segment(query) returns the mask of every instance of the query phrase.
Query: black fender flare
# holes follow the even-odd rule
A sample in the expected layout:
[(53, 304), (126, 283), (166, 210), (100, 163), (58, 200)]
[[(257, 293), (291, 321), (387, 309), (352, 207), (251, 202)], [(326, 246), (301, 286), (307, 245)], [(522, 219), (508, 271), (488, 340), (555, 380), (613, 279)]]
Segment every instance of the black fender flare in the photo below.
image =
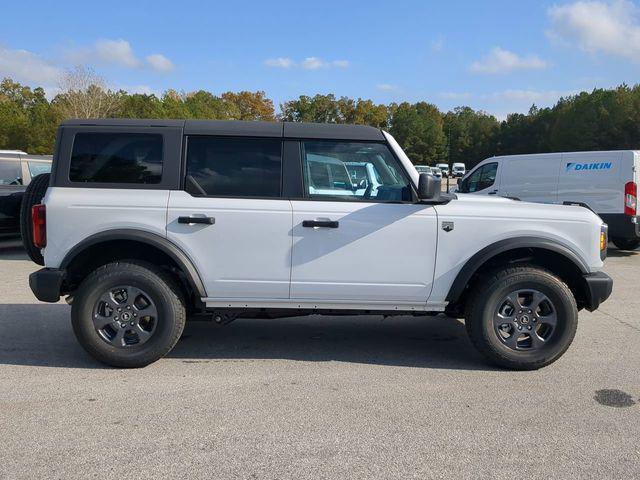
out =
[(206, 297), (206, 290), (203, 282), (197, 269), (189, 257), (177, 246), (166, 238), (160, 235), (146, 231), (131, 229), (114, 229), (97, 233), (88, 237), (73, 247), (65, 256), (60, 265), (59, 269), (66, 269), (77, 256), (88, 248), (97, 244), (111, 241), (122, 240), (130, 240), (150, 245), (162, 251), (174, 261), (181, 269), (185, 275), (191, 287), (202, 298)]
[(459, 300), (464, 290), (468, 283), (481, 266), (496, 256), (510, 250), (525, 248), (532, 248), (550, 251), (561, 255), (574, 264), (580, 271), (584, 275), (589, 273), (588, 266), (575, 251), (568, 247), (555, 241), (546, 238), (532, 237), (518, 237), (499, 241), (488, 246), (479, 251), (469, 259), (461, 269), (449, 290), (446, 300), (451, 304)]

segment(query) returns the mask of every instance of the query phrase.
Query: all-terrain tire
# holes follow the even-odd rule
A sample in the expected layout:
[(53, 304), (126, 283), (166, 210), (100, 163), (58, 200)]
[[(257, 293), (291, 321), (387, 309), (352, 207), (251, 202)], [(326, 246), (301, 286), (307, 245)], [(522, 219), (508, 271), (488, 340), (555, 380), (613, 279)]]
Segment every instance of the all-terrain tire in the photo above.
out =
[[(88, 353), (102, 363), (121, 368), (137, 368), (146, 366), (160, 359), (172, 350), (182, 334), (186, 320), (186, 311), (183, 293), (172, 275), (158, 267), (149, 263), (132, 260), (111, 263), (100, 267), (84, 279), (75, 294), (71, 313), (73, 330), (79, 342)], [(156, 325), (150, 338), (141, 344), (115, 344), (110, 342), (104, 331), (99, 332), (93, 321), (97, 318), (96, 307), (103, 295), (121, 287), (131, 287), (145, 293), (153, 303), (157, 314), (155, 319)], [(124, 307), (135, 302), (132, 298), (120, 304)], [(112, 323), (118, 331), (119, 321)], [(144, 314), (144, 310), (138, 310), (141, 318)], [(119, 312), (113, 311), (114, 318)], [(125, 322), (125, 329), (129, 328)]]
[(50, 174), (46, 173), (35, 176), (27, 187), (22, 199), (20, 211), (20, 228), (22, 243), (28, 255), (32, 261), (40, 265), (44, 265), (44, 259), (40, 249), (33, 244), (33, 240), (32, 217), (31, 212), (34, 205), (41, 203), (49, 185), (50, 178)]
[[(472, 297), (467, 305), (465, 325), (470, 339), (479, 352), (492, 364), (513, 370), (535, 370), (551, 364), (564, 354), (574, 339), (578, 322), (578, 312), (574, 295), (566, 284), (551, 272), (535, 266), (515, 266), (495, 270), (477, 282)], [(544, 343), (537, 342), (538, 347), (533, 348), (519, 347), (520, 339), (524, 339), (525, 343), (530, 334), (527, 329), (530, 324), (535, 330), (536, 324), (532, 323), (534, 317), (541, 318), (536, 315), (528, 315), (527, 322), (532, 322), (523, 326), (524, 316), (512, 324), (525, 327), (521, 334), (513, 327), (516, 336), (517, 348), (510, 348), (504, 340), (497, 326), (496, 313), (505, 298), (514, 292), (535, 291), (546, 297), (550, 306), (554, 309), (557, 321)], [(529, 340), (533, 346), (533, 339), (529, 337)], [(508, 323), (507, 328), (513, 328)]]

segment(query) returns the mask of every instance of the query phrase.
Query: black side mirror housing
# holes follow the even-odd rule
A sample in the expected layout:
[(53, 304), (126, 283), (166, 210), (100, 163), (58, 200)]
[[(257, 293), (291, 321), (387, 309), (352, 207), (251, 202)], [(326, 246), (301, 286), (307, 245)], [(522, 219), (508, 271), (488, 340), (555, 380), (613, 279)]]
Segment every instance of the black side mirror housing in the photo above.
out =
[(438, 201), (440, 197), (441, 189), (441, 180), (432, 175), (426, 173), (422, 173), (419, 175), (418, 192), (417, 192), (419, 200), (424, 201)]

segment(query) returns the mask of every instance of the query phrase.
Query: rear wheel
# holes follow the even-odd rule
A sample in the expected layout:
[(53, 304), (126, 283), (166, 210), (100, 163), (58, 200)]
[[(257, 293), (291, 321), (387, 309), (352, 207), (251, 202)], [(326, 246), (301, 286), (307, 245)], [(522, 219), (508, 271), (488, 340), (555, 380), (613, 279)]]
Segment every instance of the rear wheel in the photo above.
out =
[(44, 196), (49, 185), (50, 174), (41, 174), (32, 179), (26, 190), (22, 199), (20, 213), (20, 227), (22, 243), (28, 255), (32, 261), (40, 265), (44, 265), (44, 259), (40, 250), (33, 243), (32, 217), (31, 212), (34, 205), (41, 203)]
[(184, 328), (186, 317), (183, 295), (173, 278), (163, 270), (151, 264), (123, 261), (102, 266), (88, 276), (76, 292), (72, 306), (72, 323), (75, 335), (85, 350), (99, 361), (117, 367), (143, 367), (163, 357), (175, 346)]
[(578, 313), (574, 297), (567, 285), (550, 272), (534, 267), (512, 267), (497, 271), (483, 279), (469, 304), (466, 317), (466, 328), (475, 347), (492, 363), (502, 367), (520, 370), (531, 370), (540, 368), (552, 363), (562, 356), (572, 342), (577, 329)]
[(636, 250), (640, 244), (640, 239), (636, 238), (621, 238), (615, 237), (611, 240), (617, 248), (621, 250)]

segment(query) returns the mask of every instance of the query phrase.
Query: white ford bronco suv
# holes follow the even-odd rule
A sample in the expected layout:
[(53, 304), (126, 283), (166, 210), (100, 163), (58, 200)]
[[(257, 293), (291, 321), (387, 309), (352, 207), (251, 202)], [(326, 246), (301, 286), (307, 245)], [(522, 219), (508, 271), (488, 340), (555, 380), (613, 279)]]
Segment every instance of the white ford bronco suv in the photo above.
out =
[[(32, 206), (26, 246), (33, 260), (46, 266), (30, 276), (30, 286), (38, 300), (55, 303), (63, 295), (71, 305), (72, 327), (81, 345), (96, 359), (116, 367), (142, 367), (168, 354), (180, 337), (187, 318), (205, 314), (221, 324), (238, 317), (271, 318), (313, 314), (447, 315), (464, 319), (472, 343), (492, 363), (512, 369), (536, 369), (552, 363), (565, 352), (575, 335), (579, 309), (595, 310), (612, 292), (612, 280), (601, 271), (606, 254), (607, 228), (599, 217), (584, 207), (534, 204), (505, 199), (441, 193), (439, 180), (428, 174), (419, 175), (395, 140), (384, 131), (366, 126), (183, 120), (108, 120), (66, 120), (59, 129), (51, 174), (34, 179), (25, 198)], [(364, 165), (375, 173), (375, 186), (365, 178), (355, 185), (344, 163)]]

